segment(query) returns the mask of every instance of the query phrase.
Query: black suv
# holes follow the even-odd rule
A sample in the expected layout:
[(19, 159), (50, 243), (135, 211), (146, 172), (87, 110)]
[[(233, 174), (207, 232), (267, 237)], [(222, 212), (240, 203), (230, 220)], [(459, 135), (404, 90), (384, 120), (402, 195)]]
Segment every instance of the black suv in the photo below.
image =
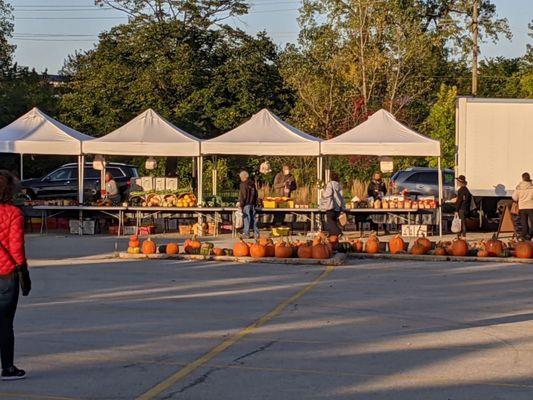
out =
[[(42, 178), (27, 179), (22, 181), (22, 191), (32, 199), (41, 198), (77, 198), (78, 192), (78, 164), (74, 163), (70, 163), (62, 166)], [(132, 178), (138, 177), (138, 173), (136, 167), (130, 165), (119, 163), (108, 163), (106, 167), (106, 172), (111, 172), (122, 194), (127, 189), (128, 189)], [(92, 163), (86, 163), (84, 173), (84, 186), (85, 198), (88, 200), (100, 196), (101, 178), (101, 171), (94, 169)]]
[[(412, 167), (396, 172), (391, 178), (391, 185), (393, 193), (401, 193), (405, 191), (412, 196), (428, 196), (432, 195), (438, 197), (438, 171), (436, 168), (416, 167)], [(454, 171), (447, 169), (442, 169), (443, 179), (443, 196), (446, 201), (456, 196), (455, 190)]]

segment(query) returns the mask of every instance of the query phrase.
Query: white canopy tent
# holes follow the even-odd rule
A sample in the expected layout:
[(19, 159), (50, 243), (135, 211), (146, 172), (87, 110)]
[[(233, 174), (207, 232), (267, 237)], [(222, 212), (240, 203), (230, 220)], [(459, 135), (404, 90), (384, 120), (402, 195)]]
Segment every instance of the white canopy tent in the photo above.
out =
[[(82, 148), (84, 154), (114, 155), (168, 157), (193, 157), (193, 160), (200, 157), (200, 140), (188, 133), (175, 126), (151, 109), (147, 110), (116, 130), (104, 136), (85, 143)], [(200, 202), (202, 194), (202, 178), (198, 175), (198, 197)]]
[[(232, 130), (213, 139), (203, 141), (201, 147), (202, 155), (239, 155), (272, 156), (312, 156), (317, 157), (317, 163), (318, 179), (321, 180), (322, 162), (320, 155), (320, 144), (322, 140), (299, 130), (284, 121), (267, 109), (262, 109), (243, 124)], [(216, 194), (216, 169), (213, 174), (213, 194)]]
[(246, 122), (234, 129), (213, 139), (202, 142), (202, 155), (215, 155), (219, 154), (230, 155), (285, 156), (319, 156), (321, 140), (299, 130), (285, 122), (265, 108), (252, 117)]
[[(78, 156), (78, 179), (81, 187), (82, 161), (82, 143), (94, 139), (91, 137), (81, 133), (61, 123), (45, 114), (36, 107), (10, 124), (0, 130), (0, 153), (13, 153), (21, 155), (21, 165), (20, 178), (23, 179), (23, 154), (68, 155)], [(83, 198), (83, 190), (79, 189), (79, 196), (81, 202)]]
[(440, 142), (424, 136), (400, 123), (391, 113), (381, 109), (371, 116), (364, 122), (347, 132), (327, 141), (321, 143), (321, 153), (325, 155), (363, 155), (386, 156), (429, 156), (438, 158), (439, 208), (439, 232), (442, 237), (442, 213), (443, 185), (441, 163), (441, 153)]
[(84, 143), (83, 148), (83, 154), (121, 155), (136, 156), (155, 156), (196, 157), (200, 156), (200, 140), (178, 128), (163, 118), (152, 109), (149, 109), (116, 130), (104, 136)]

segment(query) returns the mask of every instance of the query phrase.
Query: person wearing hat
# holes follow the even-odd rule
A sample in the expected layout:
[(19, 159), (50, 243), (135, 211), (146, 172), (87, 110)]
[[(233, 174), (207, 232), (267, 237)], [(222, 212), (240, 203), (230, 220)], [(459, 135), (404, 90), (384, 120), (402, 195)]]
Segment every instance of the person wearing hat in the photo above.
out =
[(518, 202), (519, 213), (521, 224), (521, 240), (530, 240), (533, 236), (533, 184), (529, 173), (526, 172), (522, 174), (522, 180), (516, 188), (512, 196), (514, 201)]
[(459, 187), (457, 194), (457, 197), (455, 205), (456, 212), (455, 215), (459, 217), (461, 221), (461, 231), (460, 233), (461, 237), (466, 237), (466, 219), (469, 215), (472, 201), (472, 195), (467, 187), (467, 183), (466, 179), (464, 175), (461, 175), (455, 179), (458, 183)]
[(258, 199), (258, 193), (254, 181), (249, 177), (249, 173), (246, 171), (241, 171), (239, 174), (240, 182), (239, 202), (238, 207), (242, 210), (244, 222), (243, 233), (245, 238), (250, 238), (250, 230), (253, 229), (256, 238), (259, 238), (260, 232), (258, 228), (256, 208)]

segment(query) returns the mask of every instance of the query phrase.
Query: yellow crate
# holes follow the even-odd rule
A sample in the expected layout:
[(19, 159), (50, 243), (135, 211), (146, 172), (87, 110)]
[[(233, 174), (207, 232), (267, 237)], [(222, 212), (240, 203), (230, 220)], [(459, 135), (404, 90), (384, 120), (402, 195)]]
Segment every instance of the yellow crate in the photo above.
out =
[(275, 237), (284, 236), (288, 236), (290, 233), (290, 228), (288, 227), (274, 227), (276, 228), (272, 228), (272, 235)]
[(263, 203), (263, 207), (266, 208), (276, 208), (276, 202), (274, 201), (268, 200), (264, 200)]

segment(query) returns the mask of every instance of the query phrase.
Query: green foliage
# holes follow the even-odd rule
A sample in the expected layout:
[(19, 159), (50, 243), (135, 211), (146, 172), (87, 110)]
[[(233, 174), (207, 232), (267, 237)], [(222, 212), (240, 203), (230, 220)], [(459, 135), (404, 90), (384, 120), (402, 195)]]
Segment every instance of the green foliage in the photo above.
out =
[[(436, 103), (431, 107), (429, 115), (422, 126), (423, 132), (434, 139), (441, 140), (442, 165), (443, 168), (454, 168), (455, 164), (455, 105), (457, 94), (457, 87), (449, 87), (443, 84), (439, 90)], [(428, 165), (432, 167), (437, 167), (437, 162), (433, 157), (428, 159)]]

